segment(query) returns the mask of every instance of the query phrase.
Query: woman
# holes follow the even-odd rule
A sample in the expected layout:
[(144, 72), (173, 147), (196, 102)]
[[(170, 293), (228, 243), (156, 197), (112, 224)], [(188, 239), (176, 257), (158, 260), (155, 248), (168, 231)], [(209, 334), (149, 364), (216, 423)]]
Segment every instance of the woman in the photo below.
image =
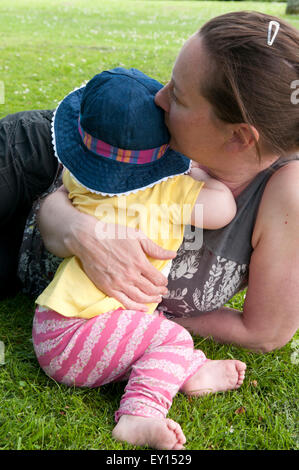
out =
[[(299, 108), (291, 98), (293, 85), (299, 77), (299, 32), (276, 18), (256, 12), (236, 12), (220, 16), (210, 21), (188, 40), (177, 58), (170, 82), (156, 94), (156, 103), (164, 109), (166, 122), (171, 134), (171, 146), (191, 158), (196, 156), (202, 167), (212, 176), (225, 183), (235, 194), (238, 210), (235, 219), (224, 229), (204, 232), (203, 247), (194, 249), (190, 233), (173, 264), (168, 280), (168, 295), (166, 291), (167, 280), (148, 263), (146, 255), (159, 258), (173, 258), (175, 253), (165, 252), (138, 233), (135, 240), (115, 240), (96, 236), (96, 220), (74, 210), (62, 188), (45, 199), (39, 212), (39, 225), (46, 247), (57, 256), (65, 257), (74, 254), (79, 257), (87, 274), (100, 289), (117, 298), (127, 308), (136, 309), (166, 293), (160, 307), (193, 333), (203, 336), (212, 336), (216, 341), (235, 343), (251, 350), (265, 352), (281, 347), (289, 341), (298, 327), (299, 281), (299, 250), (298, 246), (299, 212), (299, 155)], [(248, 284), (243, 313), (224, 307), (228, 299)], [(21, 276), (24, 282), (26, 269), (38, 265), (29, 261), (24, 247), (21, 259)], [(271, 21), (280, 21), (279, 25), (273, 30)]]

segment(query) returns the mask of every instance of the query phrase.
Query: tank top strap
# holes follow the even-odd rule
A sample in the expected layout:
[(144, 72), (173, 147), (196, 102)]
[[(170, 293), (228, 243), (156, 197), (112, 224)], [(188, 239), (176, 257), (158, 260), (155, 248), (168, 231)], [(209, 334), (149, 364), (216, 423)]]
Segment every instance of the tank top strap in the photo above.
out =
[(241, 264), (247, 263), (248, 265), (252, 251), (251, 240), (257, 214), (261, 199), (265, 188), (270, 178), (275, 171), (295, 159), (299, 160), (299, 155), (284, 159), (280, 159), (267, 169), (259, 173), (253, 180), (236, 199), (237, 211), (235, 218), (224, 228), (217, 230), (205, 230), (203, 236), (205, 245), (216, 255), (219, 255)]

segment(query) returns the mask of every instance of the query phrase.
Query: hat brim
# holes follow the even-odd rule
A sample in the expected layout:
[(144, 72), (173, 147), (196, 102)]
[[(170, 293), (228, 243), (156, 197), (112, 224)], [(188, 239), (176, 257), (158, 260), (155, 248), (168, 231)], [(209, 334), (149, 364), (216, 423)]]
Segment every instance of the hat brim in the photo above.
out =
[(64, 100), (59, 104), (54, 114), (52, 124), (52, 140), (56, 157), (70, 172), (78, 182), (92, 192), (111, 196), (125, 194), (150, 187), (157, 183), (180, 174), (189, 173), (191, 166), (191, 162), (187, 157), (168, 148), (162, 157), (155, 161), (143, 164), (126, 163), (103, 157), (92, 152), (83, 143), (78, 128), (78, 121), (82, 97), (85, 87), (81, 87), (68, 94)]

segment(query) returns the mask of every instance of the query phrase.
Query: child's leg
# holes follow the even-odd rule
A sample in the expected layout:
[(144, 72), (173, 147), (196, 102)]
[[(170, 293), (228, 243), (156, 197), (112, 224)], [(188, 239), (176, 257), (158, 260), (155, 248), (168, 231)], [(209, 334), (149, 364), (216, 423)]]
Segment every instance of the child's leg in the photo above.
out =
[(140, 350), (132, 366), (127, 385), (118, 410), (115, 415), (116, 421), (124, 414), (130, 414), (148, 417), (165, 418), (175, 395), (188, 378), (194, 374), (207, 361), (203, 351), (194, 351), (192, 338), (188, 331), (180, 326), (166, 319), (161, 313), (148, 323), (148, 315), (141, 314), (148, 325), (144, 336), (140, 341)]
[[(197, 365), (194, 369), (193, 342), (187, 330), (156, 313), (150, 315), (140, 312), (119, 309), (113, 312), (109, 312), (87, 320), (79, 318), (67, 318), (53, 311), (37, 307), (33, 324), (33, 342), (36, 354), (40, 364), (47, 374), (59, 382), (69, 385), (95, 387), (128, 377), (132, 366), (146, 354), (150, 358), (160, 354), (167, 360), (175, 350), (174, 361), (182, 362), (170, 391), (166, 391), (166, 397), (160, 400), (165, 404), (157, 415), (165, 415), (170, 406), (171, 398), (176, 392), (176, 386), (184, 383), (185, 379), (199, 367), (206, 358), (202, 352), (197, 360)], [(141, 364), (138, 375), (144, 375)], [(152, 374), (144, 369), (145, 375)], [(159, 399), (157, 399), (157, 406), (160, 410)], [(132, 384), (136, 374), (133, 371)], [(145, 377), (145, 389), (148, 381)], [(162, 369), (159, 374), (163, 373)]]
[[(132, 367), (132, 373), (118, 412), (116, 417), (131, 415), (146, 418), (148, 431), (138, 443), (163, 448), (181, 448), (184, 437), (178, 425), (170, 420), (164, 420), (173, 397), (190, 373), (190, 365), (194, 367), (193, 356), (193, 342), (189, 333), (179, 325), (169, 321), (157, 313), (150, 315), (135, 311), (119, 310), (86, 320), (78, 318), (66, 318), (52, 311), (44, 311), (39, 307), (35, 315), (33, 327), (33, 342), (38, 359), (45, 372), (57, 381), (70, 385), (95, 387), (123, 378)], [(202, 353), (197, 368), (207, 358)], [(127, 434), (122, 428), (122, 436)], [(124, 439), (119, 435), (114, 434), (117, 438)], [(157, 425), (160, 429), (160, 435), (157, 430)]]
[(117, 439), (129, 442), (135, 445), (147, 445), (160, 449), (182, 449), (185, 442), (185, 438), (179, 425), (172, 420), (166, 419), (166, 415), (172, 403), (172, 399), (186, 379), (195, 373), (207, 359), (201, 351), (194, 354), (192, 338), (188, 331), (169, 321), (160, 314), (147, 331), (147, 341), (149, 345), (144, 351), (142, 355), (132, 366), (130, 377), (120, 404), (120, 408), (115, 415), (117, 423), (112, 435)]

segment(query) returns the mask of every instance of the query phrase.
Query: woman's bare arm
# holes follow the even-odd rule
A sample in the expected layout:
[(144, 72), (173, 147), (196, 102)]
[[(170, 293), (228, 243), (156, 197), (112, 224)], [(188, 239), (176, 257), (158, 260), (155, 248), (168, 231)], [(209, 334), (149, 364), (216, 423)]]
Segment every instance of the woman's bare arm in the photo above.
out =
[(67, 257), (72, 255), (72, 252), (69, 246), (70, 230), (74, 227), (74, 222), (80, 223), (83, 217), (77, 220), (74, 220), (73, 212), (73, 208), (69, 200), (67, 192), (63, 185), (53, 193), (52, 193), (43, 200), (37, 216), (37, 222), (46, 248), (52, 253), (61, 258)]
[(210, 336), (222, 343), (234, 343), (255, 351), (267, 352), (282, 347), (292, 338), (299, 326), (299, 195), (298, 191), (299, 171), (299, 162), (292, 162), (275, 173), (271, 178), (265, 190), (260, 207), (252, 239), (254, 249), (250, 263), (248, 288), (242, 312), (226, 308), (204, 314), (196, 318), (178, 320), (179, 323), (194, 333), (205, 337)]
[(161, 301), (161, 295), (166, 293), (167, 278), (150, 263), (146, 255), (160, 259), (173, 259), (177, 254), (172, 251), (165, 250), (154, 243), (140, 232), (129, 234), (130, 238), (117, 239), (109, 236), (109, 226), (88, 215), (78, 211), (71, 203), (63, 186), (58, 190), (47, 197), (43, 202), (39, 211), (38, 220), (40, 231), (47, 249), (59, 257), (76, 256), (80, 259), (84, 270), (88, 276), (97, 287), (108, 295), (118, 299), (127, 309), (137, 309), (146, 310), (145, 304)]

